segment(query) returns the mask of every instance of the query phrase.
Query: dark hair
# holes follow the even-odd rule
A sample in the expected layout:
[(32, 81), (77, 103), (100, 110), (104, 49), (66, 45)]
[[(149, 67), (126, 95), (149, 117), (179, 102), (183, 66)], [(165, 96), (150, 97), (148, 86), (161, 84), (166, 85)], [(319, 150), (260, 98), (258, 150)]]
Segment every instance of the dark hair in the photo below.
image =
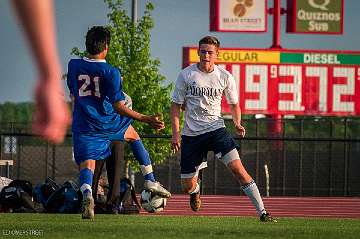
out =
[(199, 48), (201, 44), (207, 44), (214, 45), (218, 48), (220, 47), (220, 43), (218, 39), (216, 37), (211, 36), (207, 36), (203, 37), (201, 40), (200, 38), (199, 44)]
[(107, 45), (111, 44), (110, 43), (110, 31), (106, 28), (102, 26), (95, 26), (88, 30), (86, 37), (86, 50), (89, 54), (94, 55), (98, 54), (105, 50)]

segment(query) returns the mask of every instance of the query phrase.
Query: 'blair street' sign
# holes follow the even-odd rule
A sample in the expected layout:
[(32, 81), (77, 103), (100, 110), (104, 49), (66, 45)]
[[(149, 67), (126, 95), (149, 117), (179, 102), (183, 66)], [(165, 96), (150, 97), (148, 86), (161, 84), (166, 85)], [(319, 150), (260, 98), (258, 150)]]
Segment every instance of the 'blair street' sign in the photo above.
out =
[(267, 0), (210, 0), (210, 31), (227, 32), (263, 32), (267, 31)]
[(293, 33), (328, 34), (343, 34), (343, 16), (344, 0), (287, 0), (287, 32)]

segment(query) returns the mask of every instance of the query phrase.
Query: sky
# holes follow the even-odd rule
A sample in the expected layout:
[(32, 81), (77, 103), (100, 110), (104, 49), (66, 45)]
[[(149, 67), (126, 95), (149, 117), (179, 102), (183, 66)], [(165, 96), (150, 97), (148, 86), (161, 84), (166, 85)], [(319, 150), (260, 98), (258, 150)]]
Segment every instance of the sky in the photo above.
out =
[[(272, 15), (268, 16), (268, 33), (222, 33), (209, 31), (209, 0), (151, 0), (155, 7), (152, 13), (155, 25), (151, 33), (151, 53), (153, 58), (159, 59), (161, 63), (160, 71), (166, 78), (166, 83), (174, 82), (182, 66), (182, 47), (189, 46), (196, 46), (199, 39), (206, 35), (213, 35), (219, 38), (222, 47), (243, 48), (269, 48), (272, 44)], [(0, 0), (0, 50), (2, 54), (0, 58), (0, 103), (9, 102), (19, 102), (32, 101), (32, 90), (36, 81), (36, 70), (26, 42), (10, 7), (9, 0)], [(74, 46), (84, 50), (84, 38), (88, 28), (94, 25), (104, 25), (108, 23), (107, 15), (108, 9), (105, 3), (101, 0), (55, 0), (55, 7), (58, 48), (64, 73), (66, 71), (67, 63), (72, 57), (69, 53)], [(360, 0), (344, 0), (344, 31), (342, 35), (331, 35), (289, 34), (285, 32), (286, 24), (286, 16), (281, 16), (281, 47), (288, 49), (302, 49), (343, 50), (360, 51), (360, 18), (359, 14), (360, 6)], [(138, 15), (141, 16), (147, 1), (143, 0), (138, 0)], [(130, 12), (131, 0), (123, 0), (124, 6)], [(274, 0), (268, 0), (268, 7), (272, 6)], [(286, 0), (282, 0), (282, 7), (286, 9)]]

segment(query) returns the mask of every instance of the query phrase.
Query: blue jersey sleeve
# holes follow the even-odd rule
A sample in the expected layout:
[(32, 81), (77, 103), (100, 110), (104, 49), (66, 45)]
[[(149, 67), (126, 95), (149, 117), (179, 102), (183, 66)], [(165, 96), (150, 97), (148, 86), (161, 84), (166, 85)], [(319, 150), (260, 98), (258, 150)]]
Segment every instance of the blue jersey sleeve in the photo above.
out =
[(125, 100), (125, 97), (123, 93), (122, 88), (121, 77), (119, 72), (116, 68), (112, 68), (109, 86), (108, 88), (107, 86), (107, 91), (106, 95), (108, 96), (109, 100), (109, 102), (113, 104), (116, 102)]

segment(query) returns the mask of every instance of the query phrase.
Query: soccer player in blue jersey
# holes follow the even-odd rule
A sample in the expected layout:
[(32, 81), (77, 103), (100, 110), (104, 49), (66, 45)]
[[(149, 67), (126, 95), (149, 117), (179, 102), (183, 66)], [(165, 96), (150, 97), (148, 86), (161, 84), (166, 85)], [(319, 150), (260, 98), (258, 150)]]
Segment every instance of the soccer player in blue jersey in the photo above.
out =
[(95, 26), (88, 31), (86, 37), (86, 45), (87, 57), (80, 59), (73, 59), (69, 61), (68, 68), (67, 83), (74, 102), (72, 130), (73, 134), (74, 154), (75, 161), (79, 165), (80, 173), (79, 179), (80, 183), (80, 189), (83, 195), (82, 210), (82, 218), (87, 219), (94, 219), (94, 201), (91, 189), (96, 160), (100, 160), (104, 159), (110, 155), (111, 151), (109, 146), (114, 141), (127, 141), (130, 145), (136, 159), (139, 163), (145, 180), (144, 188), (145, 188), (167, 198), (172, 195), (156, 181), (153, 172), (150, 157), (141, 140), (138, 134), (131, 124), (132, 120), (136, 120), (147, 123), (154, 129), (164, 129), (164, 123), (155, 115), (150, 116), (139, 113), (125, 106), (125, 97), (123, 92), (120, 73), (118, 69), (106, 63), (105, 58), (108, 52), (110, 41), (110, 34), (109, 30), (101, 26)]
[[(237, 150), (237, 146), (234, 140), (226, 130), (223, 118), (221, 116), (221, 104), (222, 96), (225, 96), (230, 107), (233, 121), (235, 128), (237, 134), (241, 137), (245, 137), (245, 129), (241, 124), (241, 112), (238, 101), (238, 95), (233, 77), (228, 71), (215, 65), (218, 55), (218, 50), (220, 43), (217, 38), (210, 36), (206, 36), (199, 41), (198, 52), (200, 59), (199, 63), (190, 65), (181, 71), (177, 79), (175, 89), (172, 95), (171, 113), (172, 133), (172, 146), (175, 151), (181, 150), (181, 181), (184, 192), (190, 194), (190, 206), (193, 211), (198, 211), (201, 205), (200, 194), (200, 185), (198, 182), (199, 171), (203, 168), (207, 167), (207, 163), (202, 159), (207, 156), (207, 151), (213, 151), (218, 159), (226, 165), (235, 177), (242, 185), (242, 190), (251, 200), (256, 209), (261, 221), (266, 222), (276, 222), (265, 209), (264, 205), (257, 186), (255, 182), (246, 170), (241, 161)], [(181, 108), (185, 108), (185, 120), (180, 143), (180, 112)]]

